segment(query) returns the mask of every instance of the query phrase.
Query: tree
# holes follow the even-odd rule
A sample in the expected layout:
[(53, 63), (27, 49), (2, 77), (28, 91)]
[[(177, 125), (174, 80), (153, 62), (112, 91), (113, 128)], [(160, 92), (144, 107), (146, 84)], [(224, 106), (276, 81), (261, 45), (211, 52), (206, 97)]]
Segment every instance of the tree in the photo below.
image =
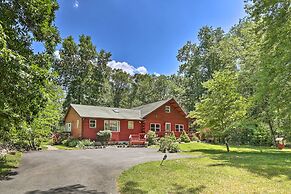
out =
[(116, 107), (127, 107), (129, 94), (130, 86), (130, 79), (129, 74), (126, 73), (121, 70), (113, 70), (110, 83), (111, 83), (112, 92), (113, 102), (113, 106)]
[(202, 85), (202, 83), (212, 78), (212, 74), (216, 71), (224, 68), (224, 64), (222, 64), (218, 55), (218, 50), (215, 46), (223, 39), (224, 33), (221, 28), (214, 29), (211, 27), (206, 26), (201, 28), (198, 34), (199, 45), (189, 41), (178, 51), (177, 60), (182, 63), (179, 69), (179, 73), (184, 79), (183, 83), (184, 91), (184, 103), (187, 110), (194, 110), (196, 102), (199, 102), (201, 97), (205, 91)]
[[(2, 141), (10, 141), (11, 130), (14, 128), (21, 128), (21, 124), (26, 120), (33, 117), (46, 106), (47, 98), (46, 96), (48, 80), (52, 75), (50, 71), (52, 59), (52, 53), (56, 44), (59, 42), (59, 35), (57, 29), (53, 24), (55, 16), (55, 12), (58, 8), (58, 4), (55, 0), (51, 1), (41, 1), (31, 0), (27, 1), (21, 0), (10, 0), (6, 1), (1, 1), (0, 8), (0, 85), (0, 132)], [(31, 45), (34, 40), (45, 44), (46, 52), (34, 54)]]
[(291, 119), (291, 110), (290, 106), (291, 96), (291, 84), (290, 77), (291, 68), (290, 64), (291, 58), (291, 39), (290, 35), (291, 25), (291, 18), (290, 1), (274, 1), (270, 2), (261, 0), (257, 0), (247, 4), (246, 9), (250, 18), (257, 24), (256, 31), (259, 37), (258, 41), (259, 41), (261, 45), (259, 49), (258, 64), (258, 70), (255, 75), (257, 78), (257, 82), (255, 86), (256, 91), (254, 97), (256, 103), (260, 105), (261, 109), (260, 117), (268, 124), (273, 137), (274, 145), (275, 143), (275, 136), (279, 134), (285, 134), (286, 137), (290, 133)]
[(26, 128), (26, 131), (24, 139), (28, 141), (30, 148), (35, 149), (37, 149), (40, 145), (43, 140), (49, 136), (52, 132), (53, 131), (59, 129), (60, 122), (62, 119), (63, 114), (62, 114), (63, 92), (59, 85), (54, 84), (56, 83), (51, 82), (51, 83), (48, 87), (49, 92), (47, 94), (47, 98), (48, 100), (45, 107), (38, 113), (32, 121), (33, 122), (27, 123), (25, 124)]
[(237, 91), (238, 81), (238, 77), (237, 73), (227, 69), (215, 73), (212, 79), (204, 83), (203, 86), (207, 89), (207, 93), (203, 95), (201, 102), (197, 103), (195, 111), (190, 112), (190, 117), (195, 118), (201, 129), (208, 128), (218, 137), (222, 138), (226, 138), (229, 132), (232, 128), (235, 123), (244, 117), (247, 111), (247, 100)]
[(63, 41), (62, 46), (60, 50), (60, 59), (55, 60), (54, 69), (59, 75), (58, 81), (62, 86), (67, 95), (64, 104), (64, 110), (72, 103), (82, 104), (99, 105), (108, 105), (107, 99), (104, 95), (108, 96), (109, 89), (104, 87), (108, 87), (109, 75), (110, 70), (107, 66), (108, 61), (110, 61), (111, 54), (102, 50), (98, 53), (89, 36), (81, 35), (79, 38), (79, 44), (75, 43), (74, 39), (70, 36)]

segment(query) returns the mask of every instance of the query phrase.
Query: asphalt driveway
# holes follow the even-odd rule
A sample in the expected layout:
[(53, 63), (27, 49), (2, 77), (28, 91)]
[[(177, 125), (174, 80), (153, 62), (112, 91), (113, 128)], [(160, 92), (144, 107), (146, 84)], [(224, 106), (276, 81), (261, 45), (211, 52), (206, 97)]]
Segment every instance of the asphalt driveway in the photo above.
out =
[[(139, 148), (106, 148), (104, 149), (80, 150), (61, 150), (51, 151), (33, 152), (24, 154), (20, 167), (16, 170), (15, 175), (9, 177), (8, 180), (4, 180), (0, 181), (0, 193), (15, 194), (19, 193), (34, 194), (61, 193), (88, 193), (92, 194), (103, 193), (117, 193), (116, 180), (122, 171), (136, 164), (150, 161), (161, 160), (164, 154), (159, 152), (155, 149)], [(176, 154), (168, 154), (168, 159), (173, 159), (187, 157), (186, 155)]]

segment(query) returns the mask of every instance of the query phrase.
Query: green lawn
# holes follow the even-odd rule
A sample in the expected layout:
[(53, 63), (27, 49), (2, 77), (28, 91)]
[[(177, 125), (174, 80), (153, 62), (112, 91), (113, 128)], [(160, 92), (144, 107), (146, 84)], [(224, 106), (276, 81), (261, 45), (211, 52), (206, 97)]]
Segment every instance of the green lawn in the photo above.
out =
[(6, 157), (1, 159), (0, 162), (0, 178), (4, 178), (2, 177), (4, 176), (12, 169), (18, 167), (19, 164), (21, 159), (22, 153), (17, 151), (15, 155), (9, 154), (6, 155)]
[(164, 166), (159, 165), (160, 162), (149, 162), (135, 166), (122, 173), (118, 180), (119, 189), (121, 193), (184, 193), (262, 193), (291, 193), (291, 149), (281, 151), (276, 149), (252, 147), (247, 146), (239, 147), (231, 147), (231, 152), (226, 154), (224, 146), (199, 143), (180, 144), (181, 150), (186, 153), (200, 158), (182, 159), (169, 161), (165, 161)]

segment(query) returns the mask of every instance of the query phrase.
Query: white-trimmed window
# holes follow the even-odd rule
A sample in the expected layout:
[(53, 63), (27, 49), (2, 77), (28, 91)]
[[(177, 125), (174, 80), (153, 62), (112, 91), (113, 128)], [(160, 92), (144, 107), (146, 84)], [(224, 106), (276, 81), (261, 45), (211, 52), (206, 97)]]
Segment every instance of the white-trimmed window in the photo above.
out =
[(170, 132), (171, 130), (171, 123), (167, 122), (165, 124), (165, 131)]
[(178, 132), (182, 132), (184, 129), (184, 125), (182, 124), (176, 124), (175, 126), (175, 130)]
[(89, 128), (96, 128), (96, 120), (94, 119), (89, 119)]
[(155, 132), (159, 132), (161, 128), (161, 125), (158, 123), (151, 123), (150, 126), (150, 130), (154, 131)]
[(171, 107), (169, 106), (165, 106), (165, 111), (166, 113), (170, 113), (171, 111)]
[(114, 132), (119, 132), (120, 130), (120, 121), (116, 120), (104, 120), (104, 129), (106, 130), (110, 130)]
[(71, 132), (71, 123), (66, 123), (65, 126), (65, 131), (70, 132)]
[(134, 121), (128, 121), (128, 129), (134, 129)]

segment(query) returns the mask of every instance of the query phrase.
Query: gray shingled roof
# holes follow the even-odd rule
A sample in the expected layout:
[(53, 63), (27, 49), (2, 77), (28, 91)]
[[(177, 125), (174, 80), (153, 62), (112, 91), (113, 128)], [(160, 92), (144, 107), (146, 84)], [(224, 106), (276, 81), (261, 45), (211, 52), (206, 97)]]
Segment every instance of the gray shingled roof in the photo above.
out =
[(107, 107), (95, 106), (83, 105), (71, 104), (71, 107), (75, 109), (78, 114), (82, 117), (99, 118), (109, 118), (124, 119), (141, 120), (140, 113), (140, 111), (138, 110), (129, 109), (117, 108)]
[(172, 99), (166, 99), (168, 100), (164, 100), (148, 104), (133, 108), (135, 110), (140, 110), (140, 113), (142, 118), (144, 117), (164, 104), (168, 102), (168, 101)]
[(166, 99), (168, 100), (164, 100), (144, 105), (130, 109), (118, 108), (107, 107), (95, 106), (85, 105), (71, 104), (71, 106), (81, 117), (100, 118), (109, 118), (124, 119), (141, 120), (147, 115), (161, 106), (171, 100), (172, 99)]

